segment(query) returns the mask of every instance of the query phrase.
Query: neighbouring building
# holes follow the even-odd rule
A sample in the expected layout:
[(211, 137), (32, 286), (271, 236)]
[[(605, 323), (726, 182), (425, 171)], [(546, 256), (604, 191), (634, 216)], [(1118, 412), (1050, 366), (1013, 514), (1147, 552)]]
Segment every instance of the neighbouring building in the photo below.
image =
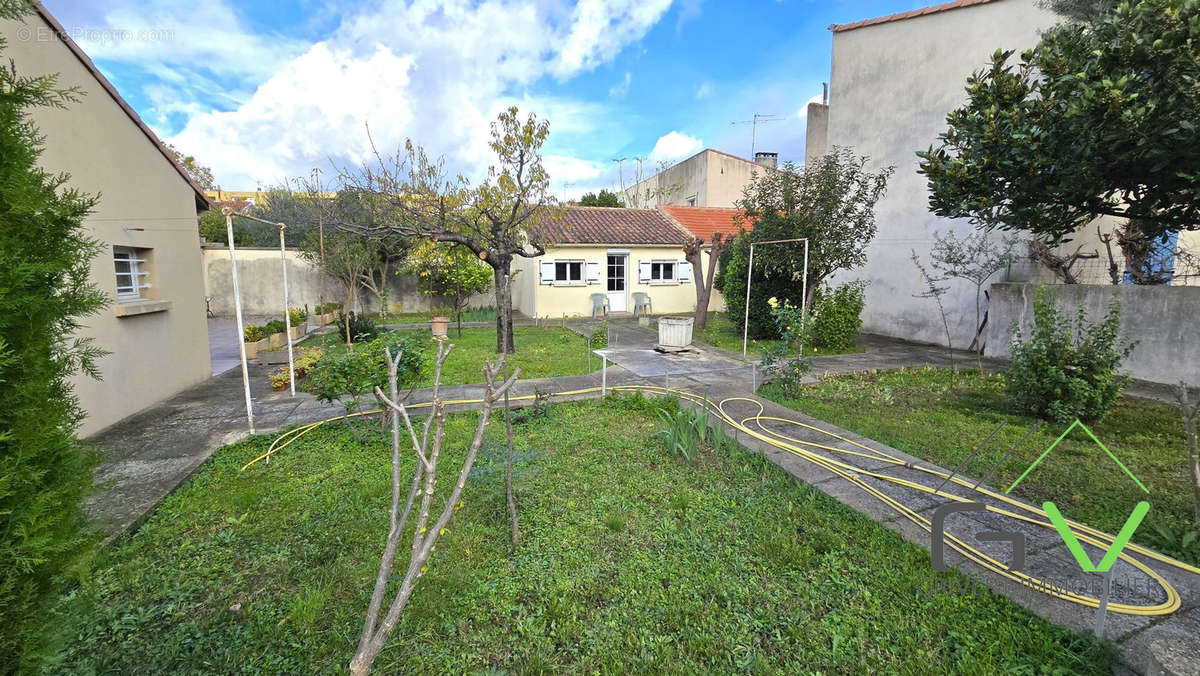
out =
[(777, 153), (757, 152), (755, 162), (712, 149), (705, 149), (686, 159), (668, 167), (624, 190), (624, 202), (627, 206), (648, 209), (661, 205), (676, 205), (706, 207), (732, 207), (742, 196), (742, 190), (751, 180), (753, 172), (777, 168)]
[[(535, 229), (535, 236), (546, 245), (546, 254), (532, 259), (517, 257), (513, 268), (518, 271), (513, 281), (514, 309), (529, 317), (551, 317), (591, 315), (594, 295), (601, 294), (607, 299), (610, 313), (622, 313), (634, 311), (635, 294), (647, 294), (654, 314), (692, 314), (697, 306), (692, 267), (684, 258), (683, 247), (694, 235), (677, 220), (667, 215), (666, 210), (594, 207), (567, 207), (556, 220), (544, 222)], [(722, 310), (725, 304), (717, 293), (710, 301), (710, 310)], [(732, 222), (731, 208), (726, 217)]]
[(104, 246), (91, 265), (91, 279), (114, 300), (97, 315), (83, 318), (82, 334), (110, 353), (98, 362), (104, 380), (98, 381), (82, 375), (73, 378), (74, 389), (87, 416), (78, 430), (84, 437), (211, 376), (197, 217), (198, 210), (209, 208), (205, 194), (174, 161), (171, 154), (45, 8), (33, 1), (35, 12), (20, 22), (0, 20), (0, 33), (9, 38), (4, 57), (13, 61), (19, 73), (26, 76), (57, 74), (59, 86), (79, 88), (81, 99), (64, 109), (39, 108), (32, 111), (32, 120), (46, 140), (40, 164), (46, 171), (70, 173), (70, 187), (101, 196), (98, 205), (84, 221), (89, 233)]
[[(870, 168), (896, 166), (886, 195), (876, 207), (878, 234), (869, 247), (867, 265), (839, 276), (843, 279), (861, 278), (868, 282), (863, 320), (864, 331), (927, 342), (945, 343), (944, 329), (932, 300), (922, 297), (926, 283), (911, 259), (914, 252), (928, 265), (934, 232), (963, 234), (974, 228), (967, 221), (940, 218), (929, 211), (926, 178), (918, 173), (917, 151), (929, 148), (946, 128), (946, 115), (966, 101), (966, 77), (986, 67), (996, 49), (1024, 50), (1037, 44), (1041, 32), (1061, 21), (1061, 17), (1040, 6), (1039, 0), (959, 0), (908, 12), (832, 26), (833, 40), (829, 106), (809, 105), (807, 138), (811, 150), (842, 145), (871, 158)], [(1109, 284), (1107, 253), (1097, 237), (1095, 224), (1112, 226), (1112, 221), (1103, 220), (1083, 228), (1070, 242), (1057, 247), (1060, 255), (1079, 249), (1100, 256), (1083, 262), (1076, 271), (1082, 283)], [(966, 347), (974, 334), (974, 288), (966, 283), (952, 283), (944, 300), (955, 346)], [(1024, 259), (990, 281), (1055, 281), (1051, 271)], [(1200, 233), (1182, 233), (1179, 246), (1200, 251)], [(1197, 283), (1195, 277), (1175, 283)], [(1120, 253), (1113, 245), (1120, 266)], [(1025, 254), (1023, 243), (1017, 253)]]

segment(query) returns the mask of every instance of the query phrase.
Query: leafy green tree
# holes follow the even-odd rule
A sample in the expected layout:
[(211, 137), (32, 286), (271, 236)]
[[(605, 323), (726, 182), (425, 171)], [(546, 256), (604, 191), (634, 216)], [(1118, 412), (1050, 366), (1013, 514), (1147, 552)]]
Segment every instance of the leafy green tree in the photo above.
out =
[(472, 295), (484, 293), (491, 289), (493, 279), (492, 270), (468, 249), (459, 245), (446, 245), (424, 240), (410, 253), (410, 261), (404, 271), (416, 277), (418, 290), (427, 295), (448, 299), (457, 319), (458, 335), (462, 336), (462, 315)]
[[(786, 163), (780, 171), (756, 173), (737, 204), (754, 228), (736, 238), (733, 248), (735, 258), (750, 248), (748, 243), (803, 238), (809, 239), (807, 278), (807, 298), (800, 299), (804, 309), (810, 308), (813, 296), (824, 280), (837, 271), (860, 266), (866, 262), (866, 248), (876, 233), (874, 207), (884, 193), (894, 167), (887, 167), (875, 172), (865, 169), (869, 159), (843, 147), (835, 147), (831, 152), (803, 169), (792, 163)], [(771, 280), (771, 290), (784, 286), (800, 287), (805, 274), (804, 243), (793, 242), (755, 248), (753, 289), (767, 299), (773, 295), (762, 282)], [(745, 270), (742, 266), (740, 276), (731, 269), (723, 277), (723, 292), (731, 312), (736, 313), (744, 308)], [(765, 322), (759, 322), (759, 330), (765, 332), (772, 330)], [(763, 312), (760, 298), (753, 313)], [(738, 294), (739, 276), (742, 300), (733, 300)], [(737, 314), (735, 320), (741, 329), (742, 315)]]
[(178, 164), (183, 167), (193, 181), (203, 189), (208, 190), (215, 188), (215, 181), (212, 169), (199, 162), (196, 157), (182, 153), (174, 146), (170, 144), (166, 144), (167, 149), (171, 152)]
[(1075, 22), (1090, 24), (1098, 21), (1119, 4), (1119, 0), (1045, 0), (1038, 5), (1050, 10)]
[(579, 206), (608, 207), (621, 207), (623, 206), (616, 193), (608, 191), (607, 189), (601, 189), (600, 193), (587, 192), (579, 200)]
[[(11, 61), (0, 69), (0, 628), (0, 673), (13, 671), (23, 662), (30, 667), (33, 639), (43, 624), (43, 613), (59, 585), (96, 541), (87, 532), (80, 502), (91, 487), (91, 456), (82, 451), (73, 434), (83, 415), (68, 379), (79, 370), (97, 378), (96, 360), (103, 354), (88, 338), (73, 337), (82, 319), (106, 306), (106, 297), (89, 281), (90, 263), (102, 246), (87, 235), (82, 221), (98, 200), (67, 186), (69, 175), (48, 173), (37, 166), (44, 142), (28, 116), (31, 109), (40, 107), (63, 108), (78, 99), (78, 89), (59, 89), (57, 75), (23, 77)], [(20, 19), (28, 9), (27, 2), (0, 2), (0, 19)]]
[(1200, 86), (1200, 0), (1142, 0), (1122, 3), (1091, 24), (1067, 23), (1046, 31), (1038, 45), (1011, 64), (1012, 51), (996, 51), (989, 68), (976, 72), (967, 81), (968, 102), (950, 113), (936, 145), (918, 154), (930, 188), (930, 210), (944, 217), (967, 218), (980, 227), (1031, 231), (1053, 243), (1061, 242), (1100, 215), (1128, 218), (1145, 241), (1161, 241), (1171, 233), (1200, 228)]
[[(210, 209), (201, 213), (199, 217), (199, 233), (207, 242), (224, 244), (228, 243), (226, 222), (225, 217), (218, 209)], [(234, 230), (235, 246), (252, 246), (252, 238), (242, 225), (246, 220), (234, 217)]]
[[(285, 232), (285, 244), (290, 247), (300, 246), (309, 233), (317, 228), (318, 218), (316, 207), (306, 194), (295, 189), (291, 182), (285, 181), (282, 185), (271, 187), (264, 191), (261, 203), (250, 208), (250, 215), (275, 223), (284, 223), (288, 226)], [(241, 226), (248, 231), (254, 246), (279, 246), (278, 230), (270, 226), (241, 219)]]
[(362, 277), (370, 271), (375, 263), (375, 251), (368, 241), (361, 237), (349, 233), (339, 232), (327, 234), (324, 239), (324, 255), (323, 257), (317, 232), (313, 231), (308, 233), (300, 248), (300, 255), (302, 259), (319, 268), (323, 267), (325, 274), (341, 283), (346, 295), (344, 309), (347, 313), (352, 310), (358, 297)]

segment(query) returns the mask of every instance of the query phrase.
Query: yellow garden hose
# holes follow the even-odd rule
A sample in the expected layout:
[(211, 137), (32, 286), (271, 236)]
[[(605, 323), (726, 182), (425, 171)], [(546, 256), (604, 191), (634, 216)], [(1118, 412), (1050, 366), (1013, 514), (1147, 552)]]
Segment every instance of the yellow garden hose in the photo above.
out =
[[(606, 388), (616, 392), (643, 392), (677, 397), (701, 407), (734, 430), (801, 458), (853, 484), (927, 532), (932, 532), (931, 522), (914, 510), (863, 479), (867, 477), (954, 501), (969, 502), (969, 498), (941, 491), (913, 481), (862, 468), (815, 451), (865, 458), (924, 473), (1000, 502), (1017, 511), (985, 503), (986, 511), (1053, 530), (1043, 510), (939, 470), (911, 463), (827, 430), (792, 419), (762, 415), (765, 409), (761, 401), (748, 397), (729, 397), (715, 404), (706, 397), (691, 392), (647, 385), (625, 385)], [(1117, 613), (1142, 616), (1168, 615), (1180, 609), (1181, 600), (1177, 591), (1169, 582), (1134, 555), (1150, 559), (1188, 573), (1200, 575), (1200, 569), (1133, 543), (1128, 543), (1119, 557), (1154, 580), (1164, 591), (1167, 600), (1155, 605), (1108, 603), (1108, 609)], [(1051, 596), (1092, 608), (1100, 607), (1100, 599), (1051, 586), (1034, 577), (1014, 571), (951, 533), (944, 533), (945, 541), (948, 546), (979, 566), (1000, 576)], [(325, 423), (382, 413), (381, 408), (333, 417), (289, 430), (274, 440), (267, 451), (244, 465), (243, 471), (261, 461), (269, 463), (270, 457)], [(796, 438), (767, 428), (765, 422), (804, 428), (852, 446), (856, 451)], [(1112, 544), (1114, 536), (1079, 522), (1067, 520), (1077, 540), (1105, 549)], [(738, 419), (726, 411), (727, 404), (744, 401), (758, 408), (754, 414)], [(550, 394), (554, 397), (574, 396), (601, 392), (600, 386)], [(444, 400), (445, 405), (465, 405), (482, 403), (481, 399)], [(538, 395), (510, 396), (511, 402), (535, 399)], [(410, 409), (428, 408), (430, 401), (406, 405)]]

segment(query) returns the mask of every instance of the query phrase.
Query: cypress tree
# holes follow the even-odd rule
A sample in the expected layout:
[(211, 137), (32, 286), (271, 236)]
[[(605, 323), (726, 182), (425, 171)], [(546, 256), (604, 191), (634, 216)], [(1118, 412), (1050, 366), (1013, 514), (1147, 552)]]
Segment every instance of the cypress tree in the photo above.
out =
[[(84, 231), (83, 220), (97, 200), (67, 186), (69, 175), (48, 173), (37, 166), (45, 142), (28, 115), (37, 107), (64, 107), (78, 98), (79, 90), (58, 88), (56, 76), (22, 76), (11, 59), (0, 66), (0, 674), (14, 670), (26, 661), (44, 622), (45, 612), (65, 577), (97, 541), (88, 531), (80, 504), (90, 489), (92, 458), (79, 447), (74, 433), (83, 415), (68, 379), (80, 370), (98, 378), (95, 362), (103, 353), (87, 339), (74, 336), (81, 318), (99, 311), (108, 300), (89, 280), (90, 262), (101, 246)], [(0, 0), (0, 19), (21, 19), (30, 5), (20, 0)], [(0, 53), (8, 45), (0, 38)]]

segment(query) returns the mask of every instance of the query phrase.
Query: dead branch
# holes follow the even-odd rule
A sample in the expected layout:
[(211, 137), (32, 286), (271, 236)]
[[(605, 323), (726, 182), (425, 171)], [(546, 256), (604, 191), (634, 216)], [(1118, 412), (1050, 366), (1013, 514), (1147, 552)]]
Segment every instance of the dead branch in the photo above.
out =
[(1078, 284), (1078, 279), (1073, 272), (1073, 268), (1080, 259), (1094, 259), (1099, 257), (1098, 252), (1082, 253), (1082, 244), (1077, 248), (1074, 253), (1064, 256), (1055, 253), (1053, 249), (1044, 239), (1031, 239), (1028, 245), (1028, 255), (1029, 259), (1042, 264), (1048, 268), (1065, 284)]

